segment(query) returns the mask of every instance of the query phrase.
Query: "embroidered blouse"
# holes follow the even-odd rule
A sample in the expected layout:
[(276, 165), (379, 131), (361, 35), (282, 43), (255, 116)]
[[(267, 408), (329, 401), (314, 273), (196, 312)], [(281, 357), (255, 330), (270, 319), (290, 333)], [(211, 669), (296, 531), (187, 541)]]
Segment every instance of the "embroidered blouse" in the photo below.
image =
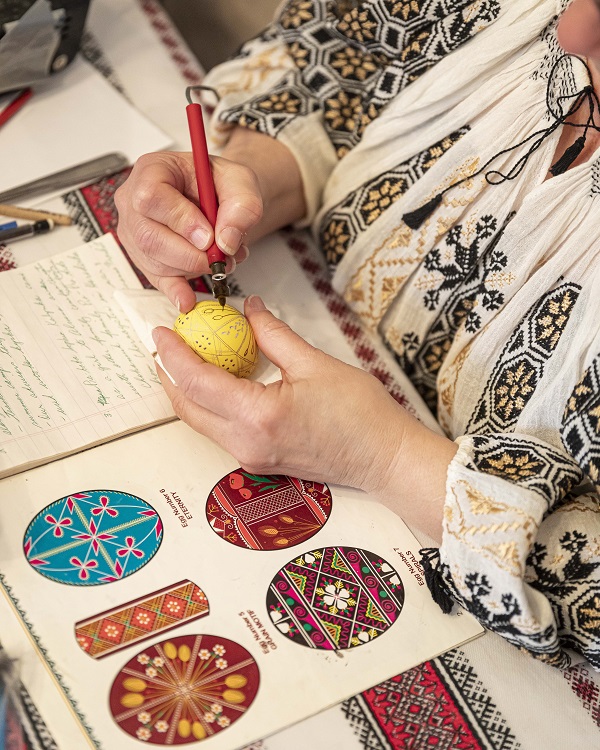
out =
[[(542, 139), (533, 134), (548, 129), (577, 93), (589, 84), (586, 67), (574, 57), (562, 59), (554, 27), (563, 5), (559, 0), (337, 0), (293, 0), (284, 3), (270, 28), (243, 46), (238, 56), (210, 72), (205, 83), (216, 88), (221, 98), (213, 119), (213, 135), (223, 143), (232, 124), (259, 130), (283, 141), (296, 156), (304, 182), (310, 223), (331, 268), (334, 287), (370, 328), (384, 340), (459, 449), (448, 473), (438, 574), (444, 589), (487, 627), (546, 662), (564, 668), (582, 655), (600, 670), (600, 222), (600, 156), (547, 180), (560, 133), (558, 126)], [(415, 230), (402, 218), (447, 188), (434, 212)]]

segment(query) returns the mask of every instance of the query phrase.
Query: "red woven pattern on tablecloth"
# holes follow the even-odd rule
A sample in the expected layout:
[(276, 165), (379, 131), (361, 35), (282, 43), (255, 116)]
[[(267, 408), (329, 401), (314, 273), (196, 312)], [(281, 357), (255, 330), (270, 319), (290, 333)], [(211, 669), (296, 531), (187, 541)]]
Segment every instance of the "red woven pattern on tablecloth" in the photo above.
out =
[(174, 28), (172, 22), (159, 3), (154, 0), (141, 0), (141, 7), (146, 14), (151, 24), (183, 76), (189, 84), (199, 84), (203, 77), (203, 72), (192, 54), (188, 52), (185, 43)]
[(389, 370), (372, 345), (357, 319), (345, 303), (333, 289), (329, 280), (328, 271), (311, 256), (311, 248), (296, 235), (289, 236), (287, 242), (303, 270), (355, 352), (364, 369), (379, 379), (396, 401), (416, 415), (414, 408), (408, 401), (404, 393)]
[(585, 665), (581, 664), (564, 671), (563, 675), (570, 685), (573, 691), (581, 701), (584, 707), (598, 726), (600, 726), (600, 689), (597, 683), (593, 679), (588, 668)]
[(423, 748), (434, 748), (438, 750), (481, 750), (481, 745), (474, 736), (451, 696), (430, 663), (426, 662), (364, 692), (362, 696), (366, 702), (390, 745), (395, 750), (419, 750)]
[(0, 272), (10, 270), (16, 268), (16, 264), (12, 252), (4, 245), (0, 245)]

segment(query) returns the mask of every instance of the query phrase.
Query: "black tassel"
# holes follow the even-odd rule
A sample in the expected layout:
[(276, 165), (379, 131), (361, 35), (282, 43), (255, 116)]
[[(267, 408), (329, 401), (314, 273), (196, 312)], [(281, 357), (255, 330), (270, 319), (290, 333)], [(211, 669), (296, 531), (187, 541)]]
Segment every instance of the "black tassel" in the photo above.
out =
[(569, 167), (582, 151), (585, 144), (585, 134), (576, 139), (572, 145), (567, 148), (563, 154), (558, 160), (550, 169), (551, 175), (556, 176), (566, 172)]
[(442, 202), (442, 194), (440, 193), (436, 195), (429, 201), (420, 207), (411, 212), (404, 214), (402, 218), (406, 225), (415, 230), (419, 228), (423, 223), (434, 211)]
[(420, 562), (423, 568), (426, 583), (429, 589), (433, 599), (438, 605), (444, 614), (451, 613), (454, 603), (454, 601), (448, 592), (446, 585), (438, 568), (440, 560), (440, 553), (438, 548), (424, 548), (420, 550), (421, 558)]

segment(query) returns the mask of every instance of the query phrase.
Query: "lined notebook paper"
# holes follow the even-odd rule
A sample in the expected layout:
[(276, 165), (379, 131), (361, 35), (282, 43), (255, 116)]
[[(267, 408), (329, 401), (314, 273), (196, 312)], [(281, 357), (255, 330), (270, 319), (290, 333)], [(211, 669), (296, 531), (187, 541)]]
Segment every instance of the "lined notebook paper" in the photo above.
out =
[(141, 284), (112, 236), (106, 235), (85, 245), (38, 262), (0, 274), (0, 478), (137, 430), (172, 419), (174, 414), (157, 376), (153, 360), (113, 297), (115, 290), (140, 289)]

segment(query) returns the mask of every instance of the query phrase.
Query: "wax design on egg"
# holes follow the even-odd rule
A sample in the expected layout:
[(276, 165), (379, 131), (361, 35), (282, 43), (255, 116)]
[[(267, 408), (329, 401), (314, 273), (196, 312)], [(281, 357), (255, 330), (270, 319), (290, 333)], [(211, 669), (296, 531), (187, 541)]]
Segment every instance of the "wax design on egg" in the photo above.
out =
[(174, 324), (174, 329), (199, 356), (206, 361), (219, 366), (239, 377), (248, 377), (255, 369), (258, 359), (258, 350), (252, 329), (246, 317), (236, 309), (228, 305), (222, 306), (216, 301), (198, 302), (191, 312), (179, 315)]

